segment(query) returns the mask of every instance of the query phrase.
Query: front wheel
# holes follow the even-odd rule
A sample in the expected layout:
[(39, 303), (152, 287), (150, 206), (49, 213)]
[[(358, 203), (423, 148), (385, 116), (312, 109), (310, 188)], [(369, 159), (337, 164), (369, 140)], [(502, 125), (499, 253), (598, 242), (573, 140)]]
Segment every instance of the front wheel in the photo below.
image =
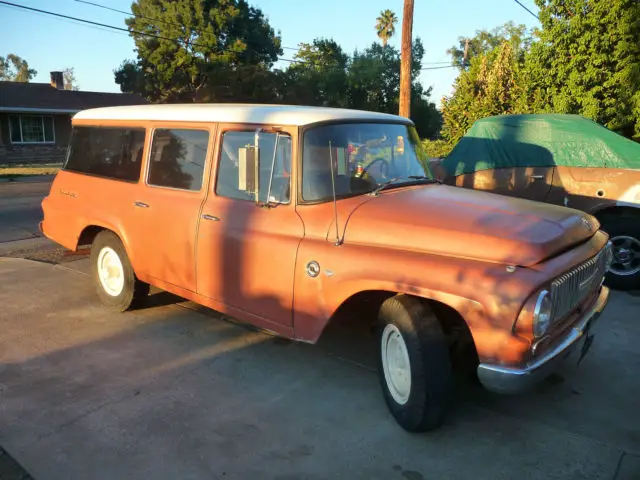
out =
[(435, 429), (442, 423), (448, 404), (452, 382), (451, 366), (448, 347), (439, 321), (426, 303), (418, 298), (405, 295), (398, 295), (387, 300), (382, 304), (379, 313), (377, 335), (379, 351), (378, 359), (379, 375), (385, 400), (390, 411), (398, 423), (407, 431), (418, 432)]
[(99, 233), (92, 244), (91, 255), (92, 272), (98, 295), (102, 302), (108, 306), (118, 311), (124, 311), (134, 306), (149, 294), (149, 285), (137, 279), (123, 245), (118, 236), (111, 232), (106, 230)]
[(609, 234), (613, 249), (614, 256), (612, 264), (606, 276), (606, 282), (608, 286), (618, 290), (630, 290), (640, 288), (640, 223), (637, 218), (620, 215), (608, 215), (601, 218), (602, 229)]

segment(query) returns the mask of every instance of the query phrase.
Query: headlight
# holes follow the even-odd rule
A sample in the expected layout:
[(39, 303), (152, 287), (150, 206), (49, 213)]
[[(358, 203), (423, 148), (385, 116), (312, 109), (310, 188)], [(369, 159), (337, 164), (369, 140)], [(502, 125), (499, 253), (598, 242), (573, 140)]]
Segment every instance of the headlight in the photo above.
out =
[(614, 255), (612, 242), (608, 241), (606, 246), (605, 247), (604, 251), (605, 259), (605, 268), (606, 268), (605, 272), (609, 270), (614, 260)]
[(543, 290), (539, 294), (535, 305), (533, 319), (533, 330), (535, 337), (540, 337), (545, 334), (552, 320), (552, 307), (550, 295), (547, 290)]

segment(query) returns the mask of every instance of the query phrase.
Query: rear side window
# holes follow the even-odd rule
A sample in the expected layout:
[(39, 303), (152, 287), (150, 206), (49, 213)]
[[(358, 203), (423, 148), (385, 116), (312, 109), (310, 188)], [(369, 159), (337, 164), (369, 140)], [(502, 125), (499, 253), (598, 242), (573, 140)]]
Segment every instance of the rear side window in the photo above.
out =
[(64, 168), (66, 170), (120, 180), (134, 182), (139, 181), (144, 148), (145, 132), (144, 128), (129, 128), (89, 127), (79, 126), (73, 128), (67, 159)]
[(209, 139), (209, 132), (205, 130), (177, 129), (156, 129), (153, 135), (149, 167), (148, 182), (151, 185), (188, 190), (199, 191), (202, 185), (204, 168), (207, 156), (207, 150)]

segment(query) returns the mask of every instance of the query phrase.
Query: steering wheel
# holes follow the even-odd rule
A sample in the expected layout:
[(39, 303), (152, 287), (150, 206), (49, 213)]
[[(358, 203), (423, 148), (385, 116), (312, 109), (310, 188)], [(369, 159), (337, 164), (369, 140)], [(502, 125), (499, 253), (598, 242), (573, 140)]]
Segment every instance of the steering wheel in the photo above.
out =
[(374, 159), (368, 166), (364, 168), (362, 173), (363, 175), (369, 172), (367, 171), (377, 163), (381, 163), (380, 172), (383, 176), (383, 177), (387, 178), (387, 174), (389, 169), (389, 165), (387, 161), (381, 157), (377, 157), (379, 158)]

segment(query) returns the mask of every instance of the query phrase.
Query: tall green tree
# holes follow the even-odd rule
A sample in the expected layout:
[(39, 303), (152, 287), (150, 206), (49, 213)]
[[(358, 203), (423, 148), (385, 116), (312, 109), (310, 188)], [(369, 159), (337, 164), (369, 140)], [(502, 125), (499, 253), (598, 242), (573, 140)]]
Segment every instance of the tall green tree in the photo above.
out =
[(386, 47), (389, 40), (395, 33), (395, 25), (398, 21), (398, 19), (394, 12), (388, 9), (380, 12), (380, 14), (376, 20), (376, 32), (382, 43), (383, 47)]
[(592, 119), (626, 136), (640, 139), (640, 3), (636, 0), (536, 0), (542, 27), (539, 33), (539, 41), (533, 45), (527, 57), (527, 74), (530, 82), (527, 101), (535, 111), (551, 111), (561, 113), (577, 113)]
[(291, 64), (285, 73), (281, 91), (282, 100), (286, 103), (341, 107), (345, 107), (347, 103), (347, 71), (349, 58), (338, 44), (332, 39), (317, 38), (310, 43), (300, 43), (300, 48), (294, 57), (295, 62)]
[[(477, 30), (473, 37), (458, 37), (458, 44), (451, 47), (447, 52), (452, 58), (452, 64), (462, 68), (467, 68), (472, 58), (487, 54), (492, 51), (506, 41), (510, 42), (516, 55), (520, 60), (524, 60), (524, 55), (528, 50), (533, 40), (532, 33), (522, 24), (517, 25), (512, 22), (508, 22), (503, 25), (491, 30)], [(465, 50), (467, 48), (467, 63), (464, 62)]]
[(208, 89), (215, 89), (221, 85), (215, 82), (225, 81), (241, 68), (251, 65), (258, 69), (268, 70), (282, 53), (280, 38), (269, 25), (261, 10), (251, 6), (244, 0), (137, 0), (130, 6), (134, 16), (125, 21), (134, 40), (138, 57), (136, 61), (126, 61), (114, 72), (116, 81), (121, 86), (121, 90), (139, 93), (154, 101), (198, 101)]
[(29, 82), (38, 72), (34, 69), (30, 68), (26, 60), (24, 60), (20, 57), (14, 54), (8, 54), (6, 58), (1, 56), (0, 57), (0, 81)]
[(442, 136), (451, 144), (456, 144), (476, 120), (487, 116), (503, 114), (524, 113), (529, 110), (524, 99), (526, 76), (523, 75), (523, 68), (511, 43), (505, 39), (502, 44), (487, 53), (473, 57), (470, 62), (468, 69), (461, 72), (454, 84), (454, 93), (450, 96), (443, 99), (442, 109), (443, 121)]

